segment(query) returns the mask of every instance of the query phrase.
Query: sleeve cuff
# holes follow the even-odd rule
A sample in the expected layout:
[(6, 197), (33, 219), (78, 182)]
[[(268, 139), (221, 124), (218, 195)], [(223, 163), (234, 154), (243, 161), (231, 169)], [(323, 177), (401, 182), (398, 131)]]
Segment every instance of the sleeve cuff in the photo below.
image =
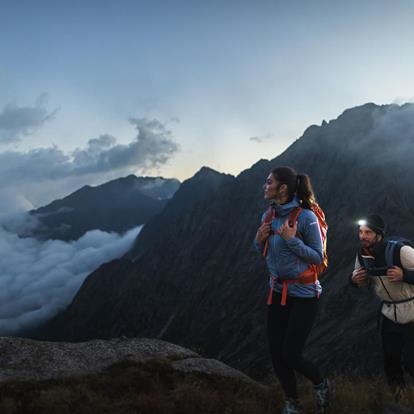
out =
[(264, 247), (263, 243), (259, 243), (255, 238), (253, 243), (254, 245), (254, 246), (259, 253), (261, 253), (262, 252)]

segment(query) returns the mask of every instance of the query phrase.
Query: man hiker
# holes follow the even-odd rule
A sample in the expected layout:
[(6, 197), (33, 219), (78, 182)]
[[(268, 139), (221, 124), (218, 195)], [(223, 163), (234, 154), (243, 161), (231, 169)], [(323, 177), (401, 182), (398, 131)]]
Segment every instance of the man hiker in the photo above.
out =
[(398, 238), (385, 240), (385, 222), (379, 215), (371, 215), (359, 222), (359, 233), (360, 247), (356, 259), (355, 268), (351, 276), (351, 283), (359, 287), (373, 285), (376, 293), (382, 301), (381, 312), (381, 333), (384, 356), (384, 367), (387, 380), (397, 402), (404, 394), (405, 385), (403, 368), (414, 378), (414, 250), (409, 241)]

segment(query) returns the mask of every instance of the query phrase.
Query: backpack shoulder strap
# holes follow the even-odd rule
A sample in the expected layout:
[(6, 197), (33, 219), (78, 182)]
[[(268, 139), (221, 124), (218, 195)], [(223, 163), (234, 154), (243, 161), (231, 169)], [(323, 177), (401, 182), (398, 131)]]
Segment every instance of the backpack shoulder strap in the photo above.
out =
[(302, 208), (300, 207), (295, 207), (291, 212), (289, 216), (289, 226), (292, 226), (297, 222), (298, 218), (302, 211)]
[(396, 245), (396, 241), (391, 240), (387, 242), (385, 249), (385, 260), (387, 267), (389, 267), (393, 266), (394, 262), (394, 250)]
[(389, 240), (387, 243), (385, 250), (385, 260), (386, 264), (388, 267), (397, 266), (401, 267), (400, 251), (402, 246), (405, 244), (395, 240)]
[(266, 212), (263, 222), (267, 223), (271, 223), (274, 217), (274, 211), (271, 206), (269, 206)]
[(373, 266), (373, 264), (372, 260), (375, 260), (371, 252), (365, 249), (361, 248), (359, 248), (357, 254), (358, 260), (361, 266), (366, 268), (367, 269)]

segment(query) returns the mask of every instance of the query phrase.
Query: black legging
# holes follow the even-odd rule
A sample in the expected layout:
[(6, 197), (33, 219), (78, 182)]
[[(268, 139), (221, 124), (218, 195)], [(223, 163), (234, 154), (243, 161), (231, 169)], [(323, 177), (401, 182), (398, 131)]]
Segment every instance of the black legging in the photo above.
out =
[(268, 321), (267, 326), (270, 348), (274, 370), (281, 384), (287, 398), (298, 399), (296, 376), (294, 370), (311, 380), (314, 385), (320, 384), (323, 379), (319, 370), (314, 364), (304, 358), (302, 354), (306, 340), (310, 332), (316, 316), (318, 301), (317, 297), (307, 298), (300, 298), (288, 296), (286, 306), (281, 306), (281, 295), (274, 293), (273, 298), (273, 303), (268, 306)]
[(381, 331), (384, 354), (384, 368), (390, 386), (393, 390), (397, 386), (404, 386), (405, 384), (403, 370), (403, 366), (408, 373), (414, 378), (414, 323), (402, 324), (395, 323), (384, 316), (382, 318), (382, 327)]

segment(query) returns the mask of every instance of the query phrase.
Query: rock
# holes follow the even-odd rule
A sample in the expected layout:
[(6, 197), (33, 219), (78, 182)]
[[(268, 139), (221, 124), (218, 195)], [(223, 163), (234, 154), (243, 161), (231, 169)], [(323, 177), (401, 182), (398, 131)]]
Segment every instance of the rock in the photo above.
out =
[(172, 363), (173, 368), (180, 371), (185, 372), (194, 372), (194, 371), (203, 373), (235, 378), (248, 382), (256, 383), (251, 378), (239, 371), (235, 369), (230, 367), (219, 361), (214, 359), (198, 358), (187, 358)]
[(184, 372), (200, 372), (209, 375), (215, 374), (224, 377), (238, 378), (248, 382), (253, 382), (250, 378), (238, 371), (216, 360), (203, 358), (193, 351), (161, 340), (144, 338), (122, 338), (107, 340), (95, 340), (77, 343), (52, 342), (38, 341), (19, 338), (0, 337), (0, 382), (12, 380), (45, 380), (55, 378), (71, 377), (99, 371), (121, 361), (147, 362), (155, 359), (170, 360), (172, 368)]

